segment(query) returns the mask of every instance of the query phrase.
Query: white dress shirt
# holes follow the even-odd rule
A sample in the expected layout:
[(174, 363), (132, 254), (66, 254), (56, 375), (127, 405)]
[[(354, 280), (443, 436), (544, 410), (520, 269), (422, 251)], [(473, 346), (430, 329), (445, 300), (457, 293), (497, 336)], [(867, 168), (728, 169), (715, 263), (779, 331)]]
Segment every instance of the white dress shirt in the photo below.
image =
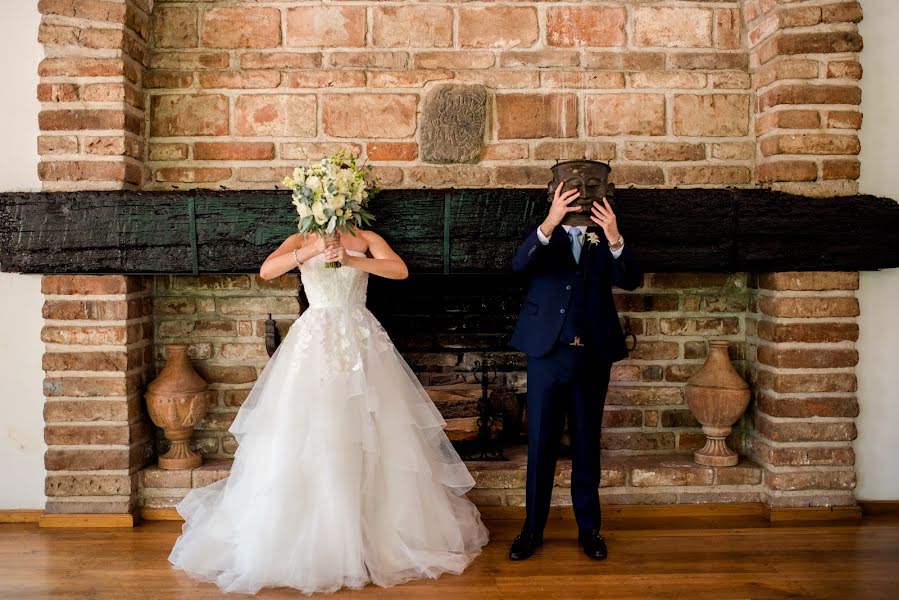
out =
[[(539, 226), (537, 229), (537, 237), (541, 244), (546, 245), (549, 243), (549, 238), (545, 236)], [(623, 250), (623, 243), (622, 246), (616, 250), (609, 250), (616, 260), (621, 254)], [(581, 236), (585, 236), (587, 227), (588, 226), (576, 226), (581, 232)], [(572, 226), (570, 225), (562, 225), (567, 235), (568, 234)], [(582, 242), (582, 246), (587, 243), (585, 238)]]

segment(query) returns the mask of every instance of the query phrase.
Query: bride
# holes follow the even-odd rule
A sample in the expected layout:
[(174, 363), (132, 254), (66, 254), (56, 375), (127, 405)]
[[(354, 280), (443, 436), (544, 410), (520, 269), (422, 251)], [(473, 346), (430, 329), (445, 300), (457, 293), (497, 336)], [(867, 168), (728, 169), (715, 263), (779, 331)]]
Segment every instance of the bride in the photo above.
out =
[[(291, 326), (229, 428), (239, 443), (229, 478), (193, 490), (176, 506), (185, 523), (168, 561), (198, 579), (214, 582), (225, 591), (256, 593), (263, 587), (289, 586), (308, 593), (375, 584), (386, 587), (417, 578), (437, 578), (442, 572), (461, 573), (488, 542), (488, 533), (476, 508), (464, 495), (475, 483), (442, 429), (446, 423), (380, 324), (365, 306), (368, 273), (397, 280), (409, 276), (405, 263), (377, 233), (359, 229), (327, 241), (318, 235), (293, 235), (268, 257), (260, 269), (260, 277), (271, 280), (298, 266), (310, 306)], [(325, 269), (325, 260), (342, 262), (342, 268)]]

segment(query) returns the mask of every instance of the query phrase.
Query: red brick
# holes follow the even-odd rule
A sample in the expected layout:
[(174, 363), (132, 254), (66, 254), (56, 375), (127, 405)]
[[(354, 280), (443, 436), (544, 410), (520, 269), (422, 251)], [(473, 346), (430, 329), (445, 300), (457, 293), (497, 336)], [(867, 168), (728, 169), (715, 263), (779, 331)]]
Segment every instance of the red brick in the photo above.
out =
[(678, 346), (676, 342), (654, 341), (642, 341), (635, 350), (631, 351), (630, 358), (636, 360), (663, 360), (676, 359), (678, 356)]
[(82, 148), (85, 153), (95, 155), (105, 155), (130, 156), (134, 158), (141, 159), (143, 150), (142, 143), (133, 137), (119, 136), (87, 136), (82, 139)]
[(740, 49), (741, 45), (741, 21), (740, 10), (736, 8), (726, 9), (715, 10), (715, 17), (716, 21), (715, 32), (715, 47), (722, 49)]
[(74, 102), (79, 100), (79, 85), (68, 83), (40, 83), (37, 89), (37, 98), (42, 102)]
[(66, 400), (54, 400), (44, 402), (43, 416), (46, 423), (109, 421), (128, 421), (130, 417), (135, 416), (141, 408), (143, 401), (139, 396), (134, 395), (131, 401), (125, 400), (92, 400), (88, 399)]
[(75, 154), (79, 152), (78, 138), (74, 136), (50, 136), (42, 135), (38, 137), (38, 155)]
[(768, 156), (782, 154), (838, 155), (856, 154), (860, 153), (860, 144), (857, 136), (853, 134), (849, 135), (821, 134), (780, 134), (763, 139), (760, 145), (762, 154)]
[[(607, 398), (607, 405), (650, 406), (684, 404), (683, 387), (641, 386), (622, 386), (614, 385), (609, 387)], [(677, 350), (676, 344), (664, 342), (644, 342), (652, 344), (670, 344), (674, 346), (675, 358)], [(638, 349), (644, 344), (638, 344)]]
[(859, 290), (859, 272), (820, 271), (820, 272), (810, 271), (792, 272), (775, 272), (759, 274), (757, 285), (760, 289), (781, 290), (814, 291), (839, 290)]
[(531, 185), (539, 185), (546, 184), (549, 178), (546, 168), (542, 166), (530, 165), (501, 165), (496, 168), (495, 183), (499, 185), (518, 185), (522, 186)]
[(588, 72), (582, 71), (549, 71), (540, 74), (543, 87), (554, 88), (564, 88), (587, 89), (593, 88), (607, 90), (625, 88), (624, 74), (619, 72), (603, 71)]
[(759, 87), (764, 87), (775, 81), (791, 79), (815, 79), (819, 76), (820, 62), (816, 60), (790, 59), (784, 59), (770, 62), (758, 68), (755, 75), (756, 85)]
[(851, 490), (855, 488), (856, 478), (854, 470), (839, 470), (837, 471), (816, 471), (774, 472), (766, 471), (764, 475), (765, 483), (773, 490), (795, 491), (800, 490), (815, 490), (822, 489), (827, 490), (840, 489)]
[(673, 185), (685, 185), (708, 184), (721, 185), (750, 183), (752, 175), (748, 167), (744, 166), (724, 166), (711, 165), (690, 167), (686, 166), (672, 167), (669, 171), (669, 183)]
[(153, 32), (154, 44), (156, 48), (181, 48), (196, 47), (198, 43), (198, 12), (194, 7), (186, 6), (159, 6), (154, 9), (152, 17), (154, 21)]
[(764, 314), (781, 317), (825, 317), (830, 316), (853, 317), (859, 315), (859, 305), (856, 297), (835, 297), (831, 296), (813, 297), (798, 296), (794, 297), (780, 296), (775, 297), (765, 296), (759, 298), (759, 309)]
[(459, 41), (462, 47), (506, 48), (511, 47), (521, 48), (531, 46), (539, 39), (539, 27), (536, 8), (516, 6), (490, 6), (486, 7), (461, 8), (459, 18)]
[(677, 7), (636, 7), (633, 13), (634, 43), (639, 46), (684, 47), (712, 47), (713, 13), (710, 9)]
[(853, 349), (834, 348), (790, 349), (776, 348), (769, 346), (759, 346), (757, 353), (757, 359), (760, 363), (780, 368), (828, 368), (851, 367), (856, 366), (858, 362), (858, 351)]
[(817, 6), (799, 6), (791, 8), (787, 7), (781, 9), (778, 15), (781, 27), (786, 28), (807, 27), (815, 25), (819, 23), (821, 19), (821, 7)]
[(825, 343), (847, 341), (856, 341), (858, 337), (858, 325), (854, 323), (795, 323), (785, 324), (764, 320), (758, 322), (756, 329), (757, 334), (760, 338), (774, 342), (792, 342)]
[(39, 0), (38, 5), (39, 12), (44, 15), (55, 15), (116, 23), (124, 22), (126, 10), (125, 4), (120, 2), (100, 0), (80, 0), (74, 3), (69, 0)]
[(179, 182), (183, 183), (210, 182), (224, 180), (230, 178), (231, 174), (231, 169), (227, 168), (201, 167), (186, 168), (173, 167), (171, 168), (161, 168), (156, 170), (155, 175), (155, 180), (161, 182)]
[(623, 164), (619, 163), (613, 167), (609, 180), (616, 185), (660, 185), (664, 183), (664, 173), (660, 167), (651, 165), (645, 165)]
[(823, 179), (827, 180), (838, 179), (858, 179), (860, 176), (860, 161), (856, 160), (835, 160), (833, 161), (824, 161), (822, 164), (822, 171)]
[(288, 88), (310, 88), (314, 89), (321, 88), (360, 87), (364, 87), (366, 82), (366, 74), (361, 71), (329, 70), (313, 70), (285, 72), (282, 76), (281, 87)]
[(101, 475), (92, 473), (84, 475), (48, 475), (45, 481), (45, 495), (52, 497), (61, 496), (65, 497), (82, 496), (127, 496), (137, 492), (137, 473), (130, 475)]
[(413, 142), (383, 142), (379, 143), (368, 143), (366, 152), (367, 156), (370, 160), (381, 161), (411, 161), (417, 158), (418, 145)]
[(268, 70), (248, 70), (244, 71), (212, 71), (199, 73), (199, 83), (202, 88), (236, 88), (240, 89), (253, 88), (275, 88), (280, 84), (282, 77), (281, 72)]
[(549, 67), (577, 67), (580, 63), (580, 53), (576, 51), (550, 50), (526, 50), (522, 51), (511, 51), (503, 52), (500, 56), (500, 66), (504, 68), (515, 67), (548, 68)]
[(198, 160), (266, 160), (274, 158), (274, 144), (267, 142), (195, 142), (194, 147), (194, 158)]
[(762, 134), (779, 128), (790, 129), (818, 129), (821, 125), (820, 114), (815, 110), (781, 110), (759, 116), (756, 120), (756, 134)]
[(330, 54), (330, 65), (333, 67), (361, 67), (395, 69), (402, 69), (408, 67), (408, 52), (376, 51), (347, 51), (345, 52), (334, 52)]
[(590, 94), (586, 96), (585, 115), (586, 131), (588, 135), (664, 135), (666, 131), (665, 118), (665, 97), (661, 94)]
[[(577, 159), (600, 160), (610, 160), (616, 158), (616, 145), (612, 142), (556, 141), (543, 141), (537, 143), (533, 156), (538, 160), (573, 160)], [(519, 158), (527, 158), (526, 153)]]
[(416, 52), (414, 56), (414, 67), (424, 69), (470, 69), (477, 70), (488, 69), (494, 65), (495, 57), (493, 52), (483, 51), (465, 50), (467, 51), (430, 51)]
[(235, 133), (244, 136), (314, 136), (316, 132), (316, 97), (311, 94), (260, 94), (256, 95), (243, 95), (238, 98), (235, 105)]
[(744, 52), (694, 52), (684, 53), (677, 52), (668, 55), (668, 68), (677, 69), (718, 70), (748, 70), (748, 55)]
[(296, 47), (359, 47), (365, 45), (366, 29), (366, 8), (362, 6), (323, 6), (304, 6), (288, 8), (286, 20), (287, 26), (286, 45)]
[(707, 74), (688, 71), (646, 71), (634, 73), (630, 75), (630, 84), (632, 88), (695, 89), (701, 89), (706, 87), (707, 83)]
[(546, 11), (546, 42), (548, 46), (563, 47), (617, 47), (625, 45), (627, 38), (625, 31), (627, 16), (625, 8), (621, 7), (591, 6), (587, 7), (567, 6), (565, 7), (549, 7)]
[(401, 47), (451, 47), (453, 43), (453, 10), (446, 6), (427, 6), (401, 5), (399, 6), (375, 6), (373, 10), (372, 39), (375, 46), (396, 48)]
[(191, 72), (158, 70), (150, 70), (145, 73), (143, 82), (146, 89), (180, 89), (192, 87), (193, 83), (194, 74)]
[(203, 46), (211, 48), (267, 48), (280, 46), (281, 40), (281, 24), (280, 11), (275, 8), (258, 8), (236, 7), (234, 8), (214, 8), (204, 11), (202, 41)]
[(188, 158), (188, 145), (181, 143), (151, 143), (149, 146), (149, 160), (182, 160)]
[(862, 65), (856, 61), (831, 61), (827, 65), (826, 75), (828, 79), (835, 78), (842, 78), (858, 80), (862, 78), (863, 72)]
[(496, 116), (498, 127), (497, 139), (509, 139), (555, 137), (577, 137), (577, 97), (573, 94), (496, 94)]
[(60, 449), (51, 447), (44, 455), (45, 468), (49, 471), (80, 470), (127, 470), (130, 465), (129, 461), (130, 453), (127, 448), (119, 449), (99, 449), (95, 450), (75, 449)]
[(126, 121), (126, 115), (123, 111), (114, 109), (66, 109), (62, 110), (44, 110), (39, 113), (39, 125), (42, 131), (67, 130), (121, 130), (127, 127), (133, 130), (133, 126)]
[(228, 67), (230, 58), (227, 52), (216, 52), (212, 51), (196, 52), (180, 51), (182, 52), (165, 52), (151, 54), (149, 75), (156, 69), (171, 70), (190, 70), (223, 69)]
[(810, 161), (792, 160), (765, 162), (758, 165), (756, 170), (759, 181), (765, 183), (769, 182), (788, 181), (816, 181), (818, 173), (816, 163)]
[[(43, 382), (44, 395), (48, 397), (59, 396), (82, 397), (111, 396), (122, 396), (127, 394), (127, 379), (123, 377), (70, 377), (56, 378), (46, 377)], [(54, 442), (48, 439), (48, 443), (73, 443), (71, 442)], [(112, 442), (99, 442), (103, 444)]]
[(46, 299), (42, 311), (42, 315), (45, 319), (62, 320), (121, 320), (143, 316), (145, 313), (142, 299), (127, 300), (58, 300)]
[(312, 69), (322, 66), (322, 54), (318, 52), (249, 52), (241, 54), (240, 65), (242, 69)]
[(604, 70), (637, 71), (665, 69), (666, 60), (665, 54), (661, 52), (587, 52), (584, 59), (584, 66), (589, 69)]
[(758, 409), (764, 413), (776, 417), (804, 418), (819, 417), (844, 417), (853, 418), (859, 415), (859, 405), (856, 397), (820, 396), (775, 398), (767, 394), (761, 394), (758, 400)]
[(138, 183), (140, 179), (140, 173), (138, 167), (115, 161), (59, 161), (49, 162), (43, 161), (38, 164), (38, 176), (43, 181), (106, 181)]
[(461, 181), (468, 185), (486, 186), (490, 180), (490, 171), (482, 167), (473, 165), (455, 165), (451, 166), (431, 167), (411, 167), (405, 170), (404, 181), (414, 185), (419, 185), (427, 187), (449, 187), (453, 185), (459, 185)]
[(825, 116), (827, 127), (835, 129), (860, 129), (862, 124), (863, 117), (862, 113), (855, 111), (828, 111)]
[(774, 391), (783, 393), (790, 392), (815, 393), (822, 392), (855, 392), (857, 388), (857, 379), (853, 373), (831, 373), (825, 372), (809, 374), (787, 373), (774, 373), (766, 371), (758, 371), (753, 375), (754, 383), (757, 387), (770, 389)]
[(42, 60), (38, 68), (38, 74), (42, 77), (68, 76), (73, 77), (104, 77), (121, 76), (125, 74), (125, 66), (121, 59), (103, 58), (61, 57), (55, 58), (51, 57)]
[(362, 145), (349, 142), (297, 142), (295, 143), (282, 143), (280, 146), (280, 155), (282, 159), (295, 160), (320, 160), (322, 157), (330, 155), (340, 150), (350, 153), (357, 157), (362, 154)]
[(862, 5), (857, 1), (850, 2), (842, 2), (826, 5), (821, 7), (822, 17), (822, 21), (826, 23), (831, 23), (850, 22), (857, 23), (861, 21), (863, 17)]
[[(412, 136), (416, 129), (416, 116), (418, 104), (418, 96), (414, 94), (331, 94), (324, 96), (323, 103), (322, 120), (325, 133), (331, 136), (349, 138), (400, 138)], [(378, 115), (378, 119), (372, 119), (370, 115)]]
[(172, 94), (171, 95), (153, 96), (151, 100), (151, 136), (177, 136), (226, 135), (228, 131), (228, 100), (225, 96), (217, 94), (198, 95)]
[(674, 99), (673, 128), (675, 135), (700, 136), (741, 136), (749, 133), (749, 96), (742, 94), (707, 94), (703, 95), (679, 94)]
[(689, 317), (659, 319), (660, 331), (663, 335), (735, 335), (739, 333), (739, 322), (738, 318), (717, 317), (713, 318)]
[[(857, 32), (845, 31), (832, 31), (826, 32), (785, 34), (773, 38), (768, 44), (772, 45), (770, 52), (780, 55), (815, 54), (854, 52), (860, 52), (863, 46), (861, 37)], [(763, 56), (762, 62), (767, 62)]]

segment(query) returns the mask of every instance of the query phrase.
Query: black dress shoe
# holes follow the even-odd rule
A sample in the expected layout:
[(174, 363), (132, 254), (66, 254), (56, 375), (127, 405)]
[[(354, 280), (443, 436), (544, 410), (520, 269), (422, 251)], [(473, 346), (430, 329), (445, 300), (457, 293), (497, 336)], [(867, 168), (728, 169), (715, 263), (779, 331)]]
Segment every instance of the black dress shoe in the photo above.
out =
[(584, 532), (579, 532), (578, 541), (583, 548), (585, 554), (589, 557), (596, 560), (601, 560), (607, 558), (607, 547), (604, 539), (598, 530)]
[(542, 535), (536, 535), (523, 529), (520, 534), (515, 538), (511, 546), (509, 554), (510, 560), (525, 560), (531, 557), (538, 547), (542, 546), (543, 542)]

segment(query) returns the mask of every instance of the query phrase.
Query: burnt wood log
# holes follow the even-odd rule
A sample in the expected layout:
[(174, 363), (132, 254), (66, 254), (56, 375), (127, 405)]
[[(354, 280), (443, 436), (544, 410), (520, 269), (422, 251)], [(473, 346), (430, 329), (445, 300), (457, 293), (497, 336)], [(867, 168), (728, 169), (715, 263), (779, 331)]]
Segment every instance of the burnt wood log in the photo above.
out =
[[(295, 230), (295, 216), (286, 191), (192, 191), (171, 192), (91, 191), (64, 193), (0, 193), (0, 271), (31, 273), (252, 273), (282, 240)], [(817, 199), (763, 190), (699, 189), (622, 189), (616, 191), (616, 207), (622, 232), (646, 272), (699, 271), (874, 270), (899, 266), (899, 204), (889, 199), (866, 196)], [(509, 272), (510, 259), (526, 227), (540, 221), (548, 209), (544, 189), (458, 189), (454, 190), (384, 190), (372, 203), (376, 228), (406, 260), (413, 274), (497, 274)]]

